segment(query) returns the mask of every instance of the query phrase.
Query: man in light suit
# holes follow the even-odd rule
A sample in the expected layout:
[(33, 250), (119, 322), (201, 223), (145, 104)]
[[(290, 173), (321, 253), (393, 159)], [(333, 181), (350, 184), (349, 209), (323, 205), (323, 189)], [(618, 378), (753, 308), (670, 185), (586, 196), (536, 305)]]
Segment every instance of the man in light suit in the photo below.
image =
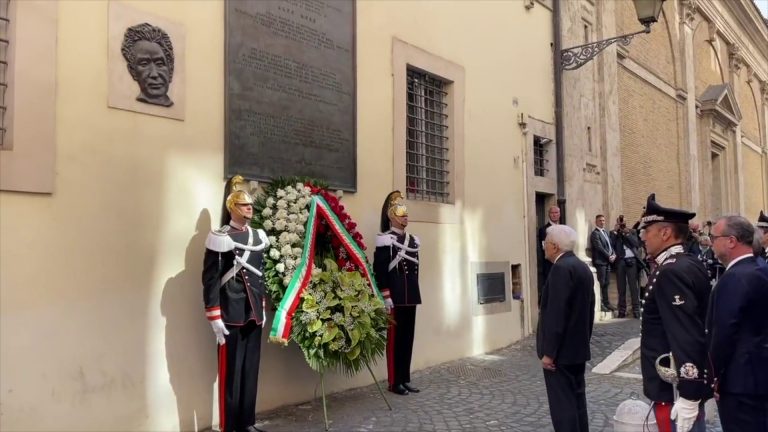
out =
[(610, 234), (605, 228), (606, 219), (604, 215), (598, 214), (595, 219), (595, 228), (590, 236), (590, 240), (592, 255), (592, 262), (596, 269), (601, 292), (601, 310), (605, 312), (617, 310), (610, 303), (608, 296), (608, 292), (610, 267), (616, 259), (616, 254), (610, 240)]
[(748, 220), (740, 216), (727, 216), (717, 221), (712, 230), (713, 247), (717, 257), (727, 268), (713, 290), (707, 315), (708, 350), (713, 372), (713, 387), (718, 397), (718, 408), (724, 432), (768, 432), (768, 313), (768, 267), (759, 265), (752, 249), (754, 228)]
[(594, 280), (589, 267), (572, 253), (577, 237), (576, 231), (565, 225), (554, 225), (547, 229), (547, 235), (543, 245), (546, 258), (554, 264), (543, 289), (537, 335), (537, 355), (541, 359), (552, 422), (556, 432), (588, 432), (588, 423), (584, 375), (586, 362), (590, 359), (590, 340), (593, 328), (595, 299), (593, 289)]

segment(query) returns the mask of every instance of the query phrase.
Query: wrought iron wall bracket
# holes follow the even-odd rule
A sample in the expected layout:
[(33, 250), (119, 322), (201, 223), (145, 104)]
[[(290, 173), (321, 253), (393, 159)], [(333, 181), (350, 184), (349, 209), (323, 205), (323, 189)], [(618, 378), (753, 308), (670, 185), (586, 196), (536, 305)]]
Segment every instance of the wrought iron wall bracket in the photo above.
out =
[(598, 54), (613, 43), (617, 42), (624, 46), (628, 46), (635, 35), (643, 33), (650, 33), (650, 26), (648, 23), (643, 30), (636, 32), (607, 39), (564, 49), (561, 50), (560, 54), (561, 66), (563, 70), (575, 70), (587, 63)]

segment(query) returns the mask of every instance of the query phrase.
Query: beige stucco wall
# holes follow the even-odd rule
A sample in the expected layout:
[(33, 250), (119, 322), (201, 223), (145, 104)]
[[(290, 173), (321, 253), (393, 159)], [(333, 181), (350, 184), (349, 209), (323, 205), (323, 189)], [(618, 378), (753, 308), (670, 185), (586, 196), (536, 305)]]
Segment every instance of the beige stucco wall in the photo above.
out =
[[(0, 192), (0, 393), (2, 430), (190, 430), (216, 423), (214, 391), (216, 367), (213, 337), (202, 313), (200, 275), (204, 238), (218, 221), (223, 183), (224, 89), (224, 9), (222, 1), (171, 1), (130, 1), (135, 7), (170, 18), (186, 27), (187, 101), (185, 122), (107, 108), (107, 1), (61, 1), (59, 9), (55, 193), (50, 196)], [(466, 74), (464, 211), (456, 224), (415, 223), (411, 230), (422, 238), (422, 305), (418, 311), (414, 369), (504, 346), (522, 336), (521, 303), (514, 300), (511, 312), (474, 317), (471, 310), (477, 294), (470, 289), (470, 261), (498, 261), (523, 264), (523, 280), (528, 281), (524, 231), (523, 135), (515, 120), (521, 112), (552, 122), (551, 12), (539, 5), (528, 11), (521, 2), (363, 2), (357, 5), (358, 137), (358, 193), (343, 198), (370, 243), (377, 229), (381, 201), (392, 186), (392, 41), (395, 37), (463, 66)], [(269, 344), (263, 347), (259, 410), (313, 398), (318, 377), (308, 369), (295, 346), (284, 348)], [(332, 377), (325, 383), (329, 391), (371, 383), (363, 374), (352, 379)], [(381, 363), (374, 369), (381, 380), (386, 371)]]

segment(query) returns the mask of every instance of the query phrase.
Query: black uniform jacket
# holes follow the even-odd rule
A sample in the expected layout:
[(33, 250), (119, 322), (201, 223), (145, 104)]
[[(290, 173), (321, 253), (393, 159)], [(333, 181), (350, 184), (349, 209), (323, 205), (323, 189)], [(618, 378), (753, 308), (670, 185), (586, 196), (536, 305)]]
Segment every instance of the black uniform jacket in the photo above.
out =
[(751, 256), (737, 262), (723, 274), (712, 293), (707, 319), (707, 334), (709, 342), (709, 353), (715, 385), (719, 392), (749, 395), (768, 396), (768, 267), (759, 265), (755, 257)]
[[(641, 364), (644, 394), (653, 402), (673, 402), (673, 386), (661, 379), (655, 368), (655, 361), (660, 355), (672, 352), (676, 365), (676, 370), (679, 377), (678, 390), (681, 397), (690, 400), (706, 399), (711, 395), (706, 380), (707, 371), (705, 329), (705, 320), (711, 286), (706, 271), (698, 258), (683, 252), (683, 245), (675, 245), (660, 253), (657, 262), (661, 261), (649, 278), (649, 285), (642, 301), (641, 354)], [(666, 361), (662, 361), (662, 365), (667, 366)]]
[(543, 289), (537, 335), (537, 353), (540, 359), (545, 355), (554, 359), (555, 364), (575, 364), (584, 363), (591, 358), (590, 351), (590, 340), (593, 328), (595, 304), (594, 285), (594, 278), (588, 266), (571, 252), (565, 252), (552, 266), (549, 277)]
[[(235, 265), (235, 256), (247, 256), (246, 262), (255, 269), (263, 272), (263, 251), (251, 251), (235, 248), (229, 251), (219, 252), (206, 248), (202, 276), (204, 301), (207, 314), (209, 318), (219, 309), (223, 322), (228, 325), (238, 326), (243, 325), (250, 320), (260, 323), (264, 322), (264, 310), (265, 286), (261, 277), (242, 266), (238, 265), (238, 271), (222, 285), (221, 280)], [(257, 246), (268, 242), (263, 231), (250, 228), (243, 230), (231, 227), (226, 232), (233, 241), (241, 244), (248, 245), (251, 236), (251, 246)]]
[[(373, 266), (377, 284), (379, 288), (386, 297), (388, 291), (394, 305), (416, 305), (421, 304), (421, 299), (418, 274), (419, 270), (418, 263), (402, 257), (395, 267), (389, 270), (390, 263), (396, 258), (400, 250), (394, 243), (405, 244), (406, 234), (399, 234), (391, 230), (377, 235)], [(418, 249), (420, 244), (419, 239), (413, 235), (409, 235), (408, 248), (413, 249)], [(416, 252), (406, 252), (406, 255), (418, 260), (419, 255), (417, 250)]]

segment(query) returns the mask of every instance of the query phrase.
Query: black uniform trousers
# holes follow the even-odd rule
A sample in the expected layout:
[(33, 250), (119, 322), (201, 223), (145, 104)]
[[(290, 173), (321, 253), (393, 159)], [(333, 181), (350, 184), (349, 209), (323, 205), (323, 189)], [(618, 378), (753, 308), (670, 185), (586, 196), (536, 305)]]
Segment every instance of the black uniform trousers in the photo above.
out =
[(640, 314), (639, 300), (638, 277), (638, 264), (633, 256), (632, 258), (617, 258), (615, 265), (617, 281), (618, 295), (618, 310), (620, 314), (626, 313), (627, 306), (626, 297), (626, 290), (628, 284), (631, 298), (630, 300), (633, 313)]
[(724, 432), (768, 432), (768, 397), (761, 395), (746, 395), (727, 393), (721, 393), (717, 405), (721, 424)]
[(556, 364), (556, 371), (543, 370), (552, 423), (556, 432), (588, 432), (588, 418), (585, 385), (585, 363), (569, 364), (571, 365)]
[(608, 289), (610, 278), (610, 265), (595, 264), (598, 282), (600, 286), (601, 294), (601, 305), (608, 307), (610, 304), (608, 293)]
[(388, 382), (391, 390), (394, 386), (411, 382), (410, 373), (414, 338), (416, 311), (416, 305), (395, 305), (393, 309), (393, 316), (394, 322), (390, 324), (388, 330), (387, 353)]
[(219, 346), (219, 404), (220, 428), (222, 432), (244, 431), (255, 423), (255, 418), (261, 343), (262, 327), (253, 321), (248, 321), (244, 326), (226, 326), (230, 334), (225, 336), (226, 343)]

